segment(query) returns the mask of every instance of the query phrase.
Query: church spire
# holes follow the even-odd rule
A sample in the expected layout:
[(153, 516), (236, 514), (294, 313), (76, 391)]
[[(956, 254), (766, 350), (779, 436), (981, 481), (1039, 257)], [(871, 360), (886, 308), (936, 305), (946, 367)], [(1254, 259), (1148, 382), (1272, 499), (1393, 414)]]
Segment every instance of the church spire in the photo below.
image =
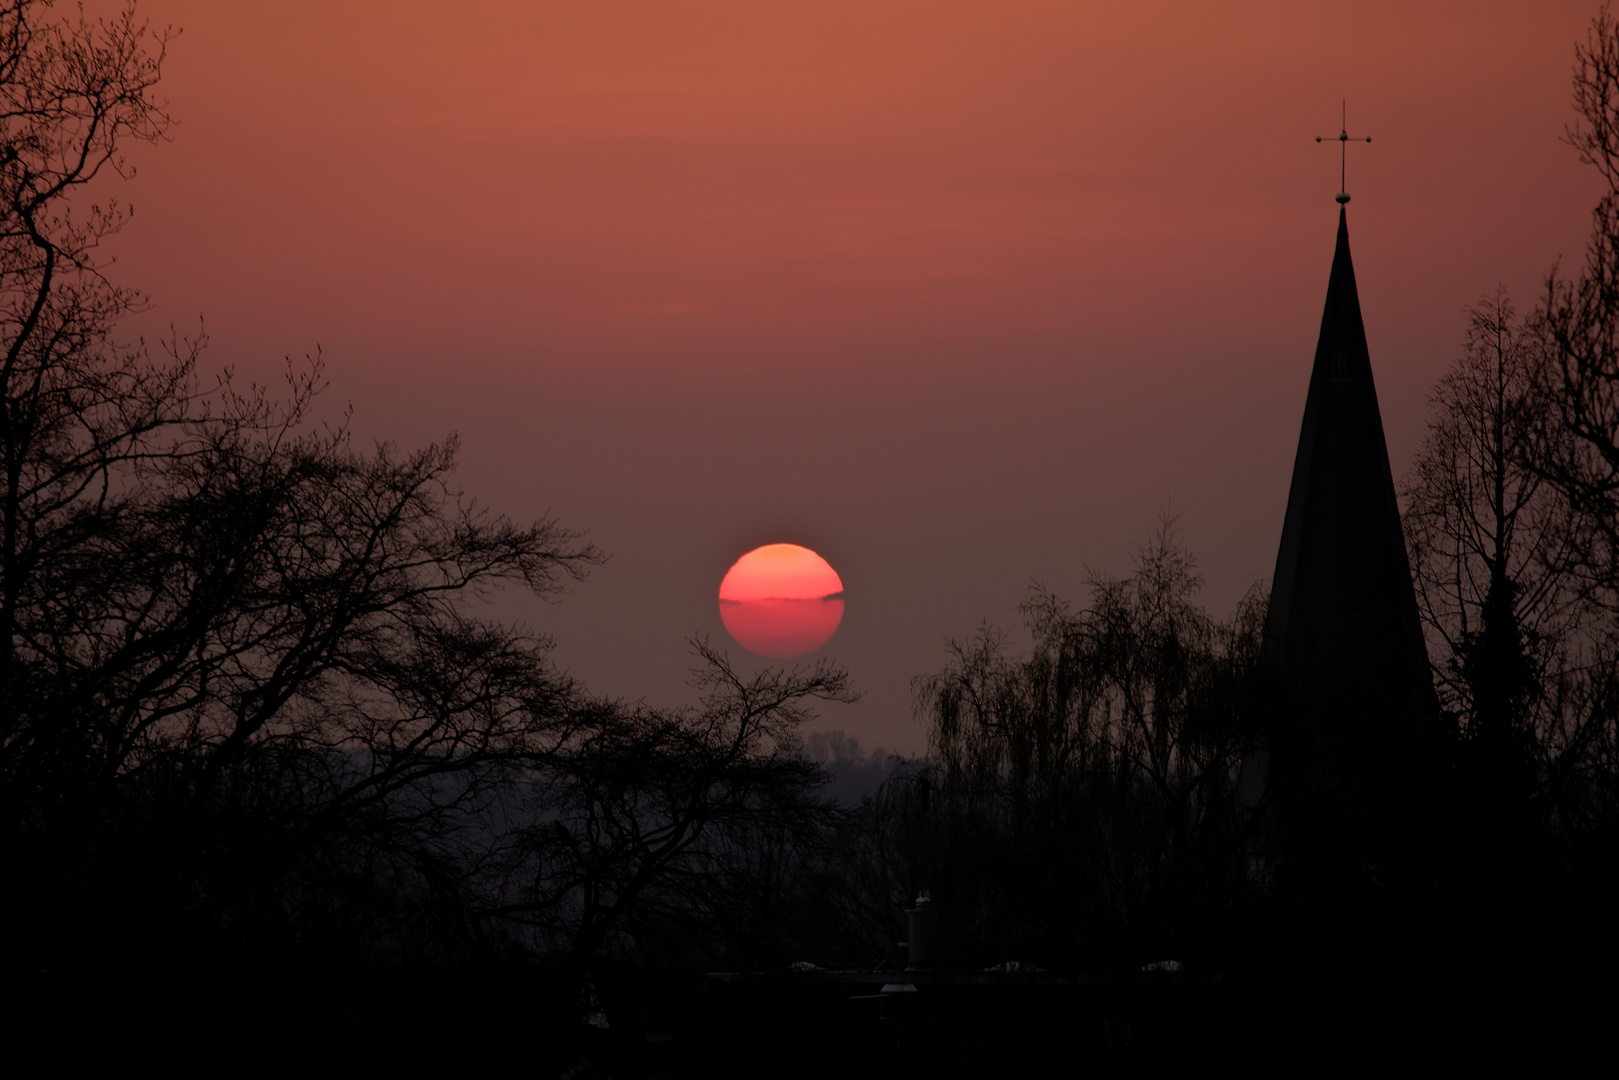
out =
[(1375, 837), (1396, 826), (1379, 819), (1404, 804), (1411, 777), (1403, 774), (1419, 758), (1424, 734), (1438, 710), (1420, 624), (1369, 357), (1349, 245), (1346, 211), (1341, 205), (1333, 261), (1296, 456), (1264, 635), (1264, 653), (1277, 690), (1271, 737), (1273, 788), (1286, 832), (1315, 834), (1315, 841), (1358, 849), (1378, 845)]

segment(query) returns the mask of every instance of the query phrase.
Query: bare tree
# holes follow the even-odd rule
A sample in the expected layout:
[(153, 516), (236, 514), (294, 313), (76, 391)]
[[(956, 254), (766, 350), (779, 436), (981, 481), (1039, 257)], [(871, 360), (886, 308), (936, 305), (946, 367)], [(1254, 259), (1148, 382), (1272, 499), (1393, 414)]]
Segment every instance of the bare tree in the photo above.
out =
[(1577, 45), (1573, 85), (1577, 121), (1566, 130), (1566, 139), (1578, 152), (1581, 161), (1596, 168), (1609, 188), (1594, 209), (1583, 269), (1574, 278), (1563, 278), (1555, 267), (1549, 276), (1545, 297), (1534, 321), (1552, 348), (1547, 422), (1538, 465), (1563, 492), (1571, 505), (1589, 517), (1595, 531), (1588, 562), (1596, 581), (1611, 591), (1619, 582), (1619, 317), (1619, 27), (1605, 4), (1593, 21), (1584, 42)]
[(712, 959), (759, 917), (759, 910), (737, 910), (735, 902), (780, 868), (761, 862), (790, 848), (813, 848), (848, 814), (825, 795), (826, 771), (804, 753), (799, 732), (812, 701), (848, 702), (856, 699), (843, 671), (824, 662), (808, 669), (766, 669), (748, 678), (736, 672), (725, 655), (701, 639), (693, 643), (701, 665), (693, 674), (702, 699), (696, 709), (661, 710), (607, 702), (579, 713), (567, 737), (536, 761), (536, 781), (527, 809), (533, 821), (516, 839), (512, 902), (490, 914), (526, 927), (541, 953), (560, 959), (571, 986), (580, 991), (605, 960), (662, 959), (655, 952), (670, 945), (668, 928)]
[(1555, 906), (1566, 926), (1589, 929), (1591, 914), (1610, 903), (1617, 877), (1610, 850), (1619, 822), (1619, 776), (1614, 755), (1619, 638), (1619, 266), (1619, 27), (1605, 5), (1576, 49), (1573, 88), (1577, 118), (1565, 138), (1606, 181), (1607, 191), (1595, 207), (1583, 268), (1570, 278), (1554, 267), (1537, 308), (1521, 318), (1501, 289), (1469, 310), (1465, 350), (1431, 395), (1429, 433), (1405, 482), (1407, 540), (1442, 700), (1459, 720), (1456, 768), (1444, 781), (1453, 812), (1445, 845), (1461, 917), (1474, 913), (1473, 933), (1491, 933), (1509, 950), (1510, 931), (1523, 929), (1525, 949), (1543, 948), (1524, 928)]
[(75, 208), (71, 197), (104, 173), (132, 174), (119, 146), (130, 139), (152, 142), (163, 138), (171, 121), (153, 94), (169, 35), (149, 33), (130, 8), (113, 24), (51, 21), (46, 3), (15, 0), (0, 7), (0, 342), (5, 347), (0, 369), (0, 442), (5, 482), (0, 513), (0, 643), (0, 737), (10, 741), (18, 719), (14, 680), (28, 633), (25, 614), (42, 566), (95, 527), (116, 494), (114, 473), (144, 456), (155, 433), (183, 418), (192, 390), (190, 357), (154, 362), (143, 347), (121, 348), (110, 339), (117, 320), (140, 304), (139, 294), (108, 282), (97, 259), (100, 241), (123, 226), (128, 214), (115, 200)]
[(1464, 351), (1430, 396), (1429, 430), (1404, 483), (1406, 534), (1417, 593), (1443, 704), (1460, 716), (1462, 737), (1491, 756), (1528, 760), (1534, 713), (1541, 703), (1543, 676), (1557, 673), (1583, 645), (1576, 635), (1595, 621), (1583, 567), (1593, 539), (1592, 523), (1545, 474), (1549, 451), (1566, 457), (1562, 429), (1549, 414), (1550, 350), (1536, 323), (1525, 324), (1502, 289), (1469, 309)]
[(1232, 621), (1217, 624), (1193, 601), (1201, 581), (1169, 522), (1139, 553), (1135, 575), (1125, 579), (1093, 576), (1090, 606), (1080, 612), (1041, 589), (1023, 606), (1035, 645), (1025, 657), (1010, 654), (1005, 636), (988, 626), (970, 643), (953, 643), (951, 663), (942, 673), (916, 682), (916, 712), (929, 729), (929, 755), (894, 774), (876, 801), (883, 844), (896, 869), (897, 901), (929, 888), (957, 961), (1015, 960), (1062, 965), (1112, 962), (1209, 944), (1201, 929), (1228, 914), (1246, 884), (1236, 770), (1253, 717), (1248, 700), (1266, 602), (1259, 590), (1246, 597)]
[(1584, 41), (1576, 44), (1572, 89), (1577, 120), (1565, 131), (1565, 140), (1603, 177), (1607, 190), (1594, 208), (1583, 268), (1573, 277), (1562, 277), (1556, 267), (1548, 276), (1545, 294), (1532, 319), (1535, 332), (1547, 341), (1551, 371), (1541, 384), (1544, 396), (1532, 461), (1573, 512), (1589, 523), (1591, 538), (1582, 564), (1592, 600), (1604, 610), (1609, 621), (1591, 635), (1592, 655), (1558, 681), (1558, 703), (1544, 734), (1557, 759), (1546, 764), (1551, 799), (1565, 823), (1588, 836), (1619, 834), (1619, 708), (1611, 692), (1619, 666), (1616, 623), (1619, 619), (1619, 26), (1606, 3), (1593, 19)]
[(1558, 417), (1560, 381), (1543, 319), (1521, 319), (1502, 289), (1469, 309), (1464, 350), (1430, 395), (1428, 434), (1406, 477), (1404, 526), (1416, 590), (1442, 704), (1458, 721), (1451, 771), (1427, 779), (1448, 809), (1445, 841), (1435, 848), (1442, 882), (1467, 899), (1459, 923), (1473, 916), (1480, 926), (1520, 918), (1528, 897), (1551, 878), (1554, 836), (1567, 830), (1569, 809), (1588, 800), (1591, 738), (1609, 727), (1607, 692), (1615, 657), (1605, 591), (1591, 571), (1590, 552), (1601, 534), (1590, 504), (1575, 500), (1556, 478), (1560, 464), (1578, 457), (1577, 439)]
[[(1576, 120), (1564, 134), (1583, 162), (1599, 171), (1607, 189), (1595, 208), (1583, 266), (1570, 278), (1552, 270), (1535, 323), (1551, 347), (1552, 376), (1546, 380), (1543, 443), (1536, 465), (1575, 511), (1589, 517), (1594, 538), (1584, 563), (1594, 596), (1609, 616), (1586, 663), (1557, 680), (1557, 701), (1544, 728), (1545, 762), (1545, 800), (1556, 824), (1555, 845), (1565, 877), (1592, 914), (1610, 908), (1619, 890), (1619, 864), (1612, 856), (1619, 834), (1619, 678), (1619, 480), (1619, 24), (1605, 3), (1577, 48), (1572, 82)], [(1596, 925), (1583, 917), (1575, 925)]]
[(400, 457), (389, 446), (358, 452), (343, 430), (312, 430), (307, 411), (321, 385), (319, 361), (291, 374), (286, 396), (197, 379), (199, 340), (156, 351), (117, 341), (116, 325), (142, 298), (108, 279), (97, 246), (128, 219), (115, 200), (86, 201), (94, 183), (131, 174), (122, 147), (164, 138), (171, 120), (154, 93), (171, 33), (151, 31), (130, 6), (112, 21), (56, 20), (47, 2), (0, 4), (0, 455), (0, 835), (20, 887), (7, 892), (17, 924), (43, 922), (70, 940), (94, 924), (114, 935), (158, 912), (194, 927), (284, 923), (323, 888), (331, 911), (345, 906), (331, 889), (364, 878), (361, 847), (377, 874), (403, 874), (422, 889), (471, 855), (444, 842), (489, 800), (487, 783), (562, 736), (574, 688), (545, 661), (549, 640), (473, 616), (466, 602), (504, 581), (550, 595), (599, 556), (551, 519), (522, 527), (477, 509), (449, 485), (455, 441)]

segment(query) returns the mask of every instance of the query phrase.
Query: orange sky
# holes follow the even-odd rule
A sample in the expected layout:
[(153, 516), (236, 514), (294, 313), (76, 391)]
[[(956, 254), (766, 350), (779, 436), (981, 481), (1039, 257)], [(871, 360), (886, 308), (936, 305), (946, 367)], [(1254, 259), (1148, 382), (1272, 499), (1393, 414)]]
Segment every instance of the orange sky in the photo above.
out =
[(1119, 572), (1167, 505), (1202, 558), (1216, 612), (1271, 570), (1332, 246), (1338, 151), (1311, 139), (1337, 133), (1339, 100), (1373, 144), (1350, 148), (1350, 223), (1365, 317), (1397, 477), (1421, 434), (1425, 393), (1459, 342), (1462, 307), (1502, 281), (1526, 304), (1555, 258), (1578, 259), (1597, 185), (1557, 138), (1568, 117), (1570, 59), (1595, 3), (1183, 4), (784, 2), (231, 3), (147, 0), (144, 12), (180, 27), (165, 85), (179, 123), (172, 145), (142, 153), (117, 277), (153, 295), (147, 328), (206, 315), (215, 358), (257, 373), (320, 344), (331, 365), (333, 409), (352, 400), (359, 433), (414, 442), (462, 431), (466, 488), (517, 517), (552, 509), (613, 553), (613, 562), (555, 608), (513, 607), (560, 638), (560, 658), (601, 691), (677, 700), (688, 632), (721, 633), (713, 592), (728, 565), (757, 543), (799, 541), (830, 558), (847, 585), (848, 611), (832, 646), (869, 697), (827, 720), (873, 743), (918, 747), (907, 682), (942, 663), (941, 639), (1013, 613), (1031, 579), (1078, 597), (1088, 567)]

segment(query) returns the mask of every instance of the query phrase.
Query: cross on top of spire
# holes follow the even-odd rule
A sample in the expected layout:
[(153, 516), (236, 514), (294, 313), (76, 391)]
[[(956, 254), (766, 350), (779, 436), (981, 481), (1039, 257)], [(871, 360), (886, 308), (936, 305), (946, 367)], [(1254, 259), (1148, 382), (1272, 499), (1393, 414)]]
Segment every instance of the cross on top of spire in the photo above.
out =
[[(1349, 141), (1363, 141), (1370, 143), (1370, 137), (1356, 137), (1352, 140), (1347, 134), (1346, 105), (1346, 100), (1343, 104), (1343, 125), (1337, 140), (1341, 145), (1341, 170), (1340, 191), (1335, 197), (1337, 202), (1341, 205), (1347, 204), (1351, 197), (1347, 194), (1346, 171), (1347, 145)], [(1319, 143), (1324, 142), (1323, 137), (1318, 136), (1315, 140)]]

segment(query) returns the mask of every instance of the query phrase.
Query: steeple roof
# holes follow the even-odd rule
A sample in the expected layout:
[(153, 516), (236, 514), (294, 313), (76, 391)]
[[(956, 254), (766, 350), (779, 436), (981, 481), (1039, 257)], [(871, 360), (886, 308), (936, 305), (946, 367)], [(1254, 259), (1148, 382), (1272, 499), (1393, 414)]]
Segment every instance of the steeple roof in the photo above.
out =
[[(1278, 767), (1301, 792), (1311, 787), (1330, 802), (1377, 799), (1394, 758), (1409, 757), (1410, 744), (1437, 711), (1375, 388), (1350, 251), (1345, 208), (1341, 207), (1334, 256), (1297, 450), (1265, 630), (1264, 654), (1281, 690), (1272, 741)], [(1346, 805), (1331, 817), (1356, 816)]]

